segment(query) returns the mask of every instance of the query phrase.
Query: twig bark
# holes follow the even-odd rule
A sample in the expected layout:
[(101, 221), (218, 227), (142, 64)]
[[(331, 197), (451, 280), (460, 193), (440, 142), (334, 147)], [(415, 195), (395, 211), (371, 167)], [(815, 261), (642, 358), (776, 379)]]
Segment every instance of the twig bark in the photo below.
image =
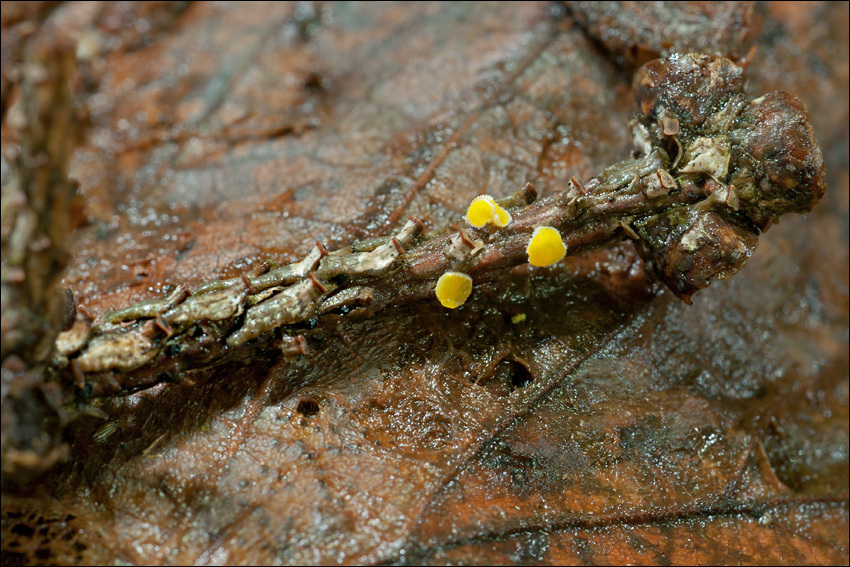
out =
[(743, 94), (743, 69), (725, 58), (697, 55), (676, 55), (641, 67), (634, 80), (639, 112), (633, 125), (636, 147), (635, 156), (612, 166), (585, 184), (574, 177), (568, 188), (538, 201), (531, 185), (499, 203), (512, 212), (513, 220), (505, 229), (450, 228), (422, 235), (422, 223), (413, 218), (392, 236), (357, 244), (329, 253), (319, 243), (302, 261), (273, 270), (205, 284), (192, 294), (180, 287), (163, 299), (147, 301), (104, 315), (104, 322), (93, 326), (87, 316), (78, 317), (74, 328), (59, 337), (53, 369), (58, 380), (76, 386), (84, 397), (123, 394), (177, 379), (189, 369), (249, 358), (262, 351), (298, 355), (308, 352), (310, 337), (330, 314), (348, 316), (372, 314), (389, 305), (432, 298), (436, 279), (447, 270), (466, 272), (476, 284), (499, 277), (508, 268), (527, 262), (526, 247), (533, 229), (542, 225), (558, 228), (571, 255), (606, 246), (626, 238), (635, 240), (648, 266), (678, 296), (687, 302), (714, 277), (726, 279), (740, 269), (755, 248), (758, 236), (782, 213), (809, 211), (824, 194), (824, 162), (800, 100), (778, 91), (748, 102)]

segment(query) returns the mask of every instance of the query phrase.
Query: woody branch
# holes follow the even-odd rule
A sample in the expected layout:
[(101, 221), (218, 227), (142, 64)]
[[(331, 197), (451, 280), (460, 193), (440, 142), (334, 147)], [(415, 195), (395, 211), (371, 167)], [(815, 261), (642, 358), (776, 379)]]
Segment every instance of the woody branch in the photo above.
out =
[(531, 185), (498, 203), (512, 213), (513, 220), (504, 228), (454, 227), (424, 234), (421, 222), (413, 218), (392, 236), (359, 243), (330, 253), (319, 243), (299, 262), (272, 270), (204, 284), (192, 294), (180, 286), (167, 296), (108, 313), (97, 326), (83, 315), (57, 342), (54, 370), (59, 379), (76, 386), (86, 397), (123, 394), (178, 378), (187, 369), (245, 359), (260, 349), (296, 356), (308, 352), (310, 335), (321, 330), (325, 317), (371, 315), (389, 305), (432, 298), (437, 277), (449, 270), (468, 273), (476, 284), (497, 278), (509, 268), (527, 262), (526, 248), (533, 229), (542, 225), (558, 228), (571, 255), (606, 246), (627, 238), (634, 240), (647, 265), (677, 296), (690, 303), (693, 293), (708, 286), (712, 278), (727, 279), (740, 269), (755, 248), (758, 236), (782, 213), (810, 211), (824, 193), (824, 162), (802, 104), (795, 96), (778, 91), (750, 101), (743, 95), (743, 70), (727, 59), (698, 55), (677, 55), (642, 66), (634, 79), (638, 110), (634, 124), (635, 156), (614, 165), (584, 183), (574, 177), (567, 188), (538, 201)]

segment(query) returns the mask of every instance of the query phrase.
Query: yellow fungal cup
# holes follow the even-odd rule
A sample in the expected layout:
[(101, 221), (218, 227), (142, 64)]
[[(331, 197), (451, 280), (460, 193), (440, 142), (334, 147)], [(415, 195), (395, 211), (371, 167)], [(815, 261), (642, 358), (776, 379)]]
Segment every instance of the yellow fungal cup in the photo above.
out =
[(502, 228), (508, 225), (512, 218), (510, 214), (503, 208), (497, 204), (496, 204), (494, 209), (493, 222), (496, 226)]
[(492, 197), (488, 195), (484, 195), (474, 198), (468, 209), (466, 216), (467, 222), (473, 226), (478, 227), (482, 227), (487, 223), (492, 221), (497, 205)]
[(441, 275), (437, 282), (435, 291), (438, 299), (444, 307), (455, 309), (464, 303), (471, 293), (472, 287), (472, 278), (464, 273), (450, 271)]
[(476, 227), (481, 227), (488, 223), (492, 223), (498, 227), (505, 227), (511, 220), (511, 215), (503, 208), (497, 204), (492, 196), (488, 195), (482, 195), (475, 198), (471, 203), (467, 211), (465, 218), (468, 223)]
[(567, 249), (560, 234), (555, 228), (543, 226), (535, 228), (527, 248), (528, 262), (535, 266), (545, 267), (554, 264), (562, 259), (565, 255)]

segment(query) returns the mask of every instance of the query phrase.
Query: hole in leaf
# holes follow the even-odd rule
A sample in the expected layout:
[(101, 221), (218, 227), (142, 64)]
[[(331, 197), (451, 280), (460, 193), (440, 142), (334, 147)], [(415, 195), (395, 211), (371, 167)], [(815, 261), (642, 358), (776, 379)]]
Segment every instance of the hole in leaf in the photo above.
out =
[(526, 366), (518, 361), (512, 360), (508, 361), (510, 376), (510, 382), (513, 390), (523, 388), (530, 384), (534, 381), (534, 377)]
[(12, 527), (11, 532), (16, 535), (19, 535), (23, 537), (32, 537), (35, 533), (35, 529), (31, 527), (24, 524), (19, 523)]
[(512, 358), (504, 358), (497, 365), (489, 377), (482, 377), (478, 384), (487, 389), (497, 396), (506, 396), (519, 389), (524, 388), (533, 382), (535, 378), (529, 369), (524, 363)]
[(320, 410), (319, 404), (315, 400), (309, 399), (304, 399), (298, 402), (296, 409), (297, 412), (306, 417), (312, 417), (318, 414)]

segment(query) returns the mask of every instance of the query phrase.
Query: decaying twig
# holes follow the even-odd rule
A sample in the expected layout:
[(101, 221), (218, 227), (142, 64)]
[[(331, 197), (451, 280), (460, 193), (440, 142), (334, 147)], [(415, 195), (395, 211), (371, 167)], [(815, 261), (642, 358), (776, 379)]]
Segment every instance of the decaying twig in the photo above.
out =
[(373, 313), (390, 304), (432, 298), (436, 279), (448, 269), (469, 273), (476, 284), (495, 278), (509, 268), (526, 262), (528, 238), (537, 225), (554, 226), (562, 233), (570, 255), (629, 238), (635, 240), (647, 264), (676, 295), (689, 302), (693, 293), (706, 287), (712, 277), (726, 279), (739, 270), (756, 246), (758, 236), (782, 213), (810, 211), (824, 193), (824, 163), (800, 100), (779, 91), (748, 102), (743, 95), (743, 70), (727, 59), (697, 55), (677, 55), (648, 63), (637, 73), (635, 86), (639, 111), (634, 127), (637, 156), (617, 164), (585, 183), (574, 178), (567, 189), (535, 202), (536, 192), (529, 186), (499, 204), (511, 210), (514, 219), (505, 229), (447, 229), (422, 235), (422, 223), (412, 218), (396, 234), (328, 253), (319, 243), (303, 260), (268, 272), (204, 284), (191, 295), (181, 287), (163, 299), (151, 300), (105, 314), (103, 323), (93, 326), (87, 318), (78, 318), (74, 328), (59, 337), (54, 369), (59, 380), (79, 386), (86, 397), (126, 393), (178, 378), (184, 370), (246, 358), (255, 349), (280, 349), (286, 354), (305, 353), (312, 330), (328, 314)]

